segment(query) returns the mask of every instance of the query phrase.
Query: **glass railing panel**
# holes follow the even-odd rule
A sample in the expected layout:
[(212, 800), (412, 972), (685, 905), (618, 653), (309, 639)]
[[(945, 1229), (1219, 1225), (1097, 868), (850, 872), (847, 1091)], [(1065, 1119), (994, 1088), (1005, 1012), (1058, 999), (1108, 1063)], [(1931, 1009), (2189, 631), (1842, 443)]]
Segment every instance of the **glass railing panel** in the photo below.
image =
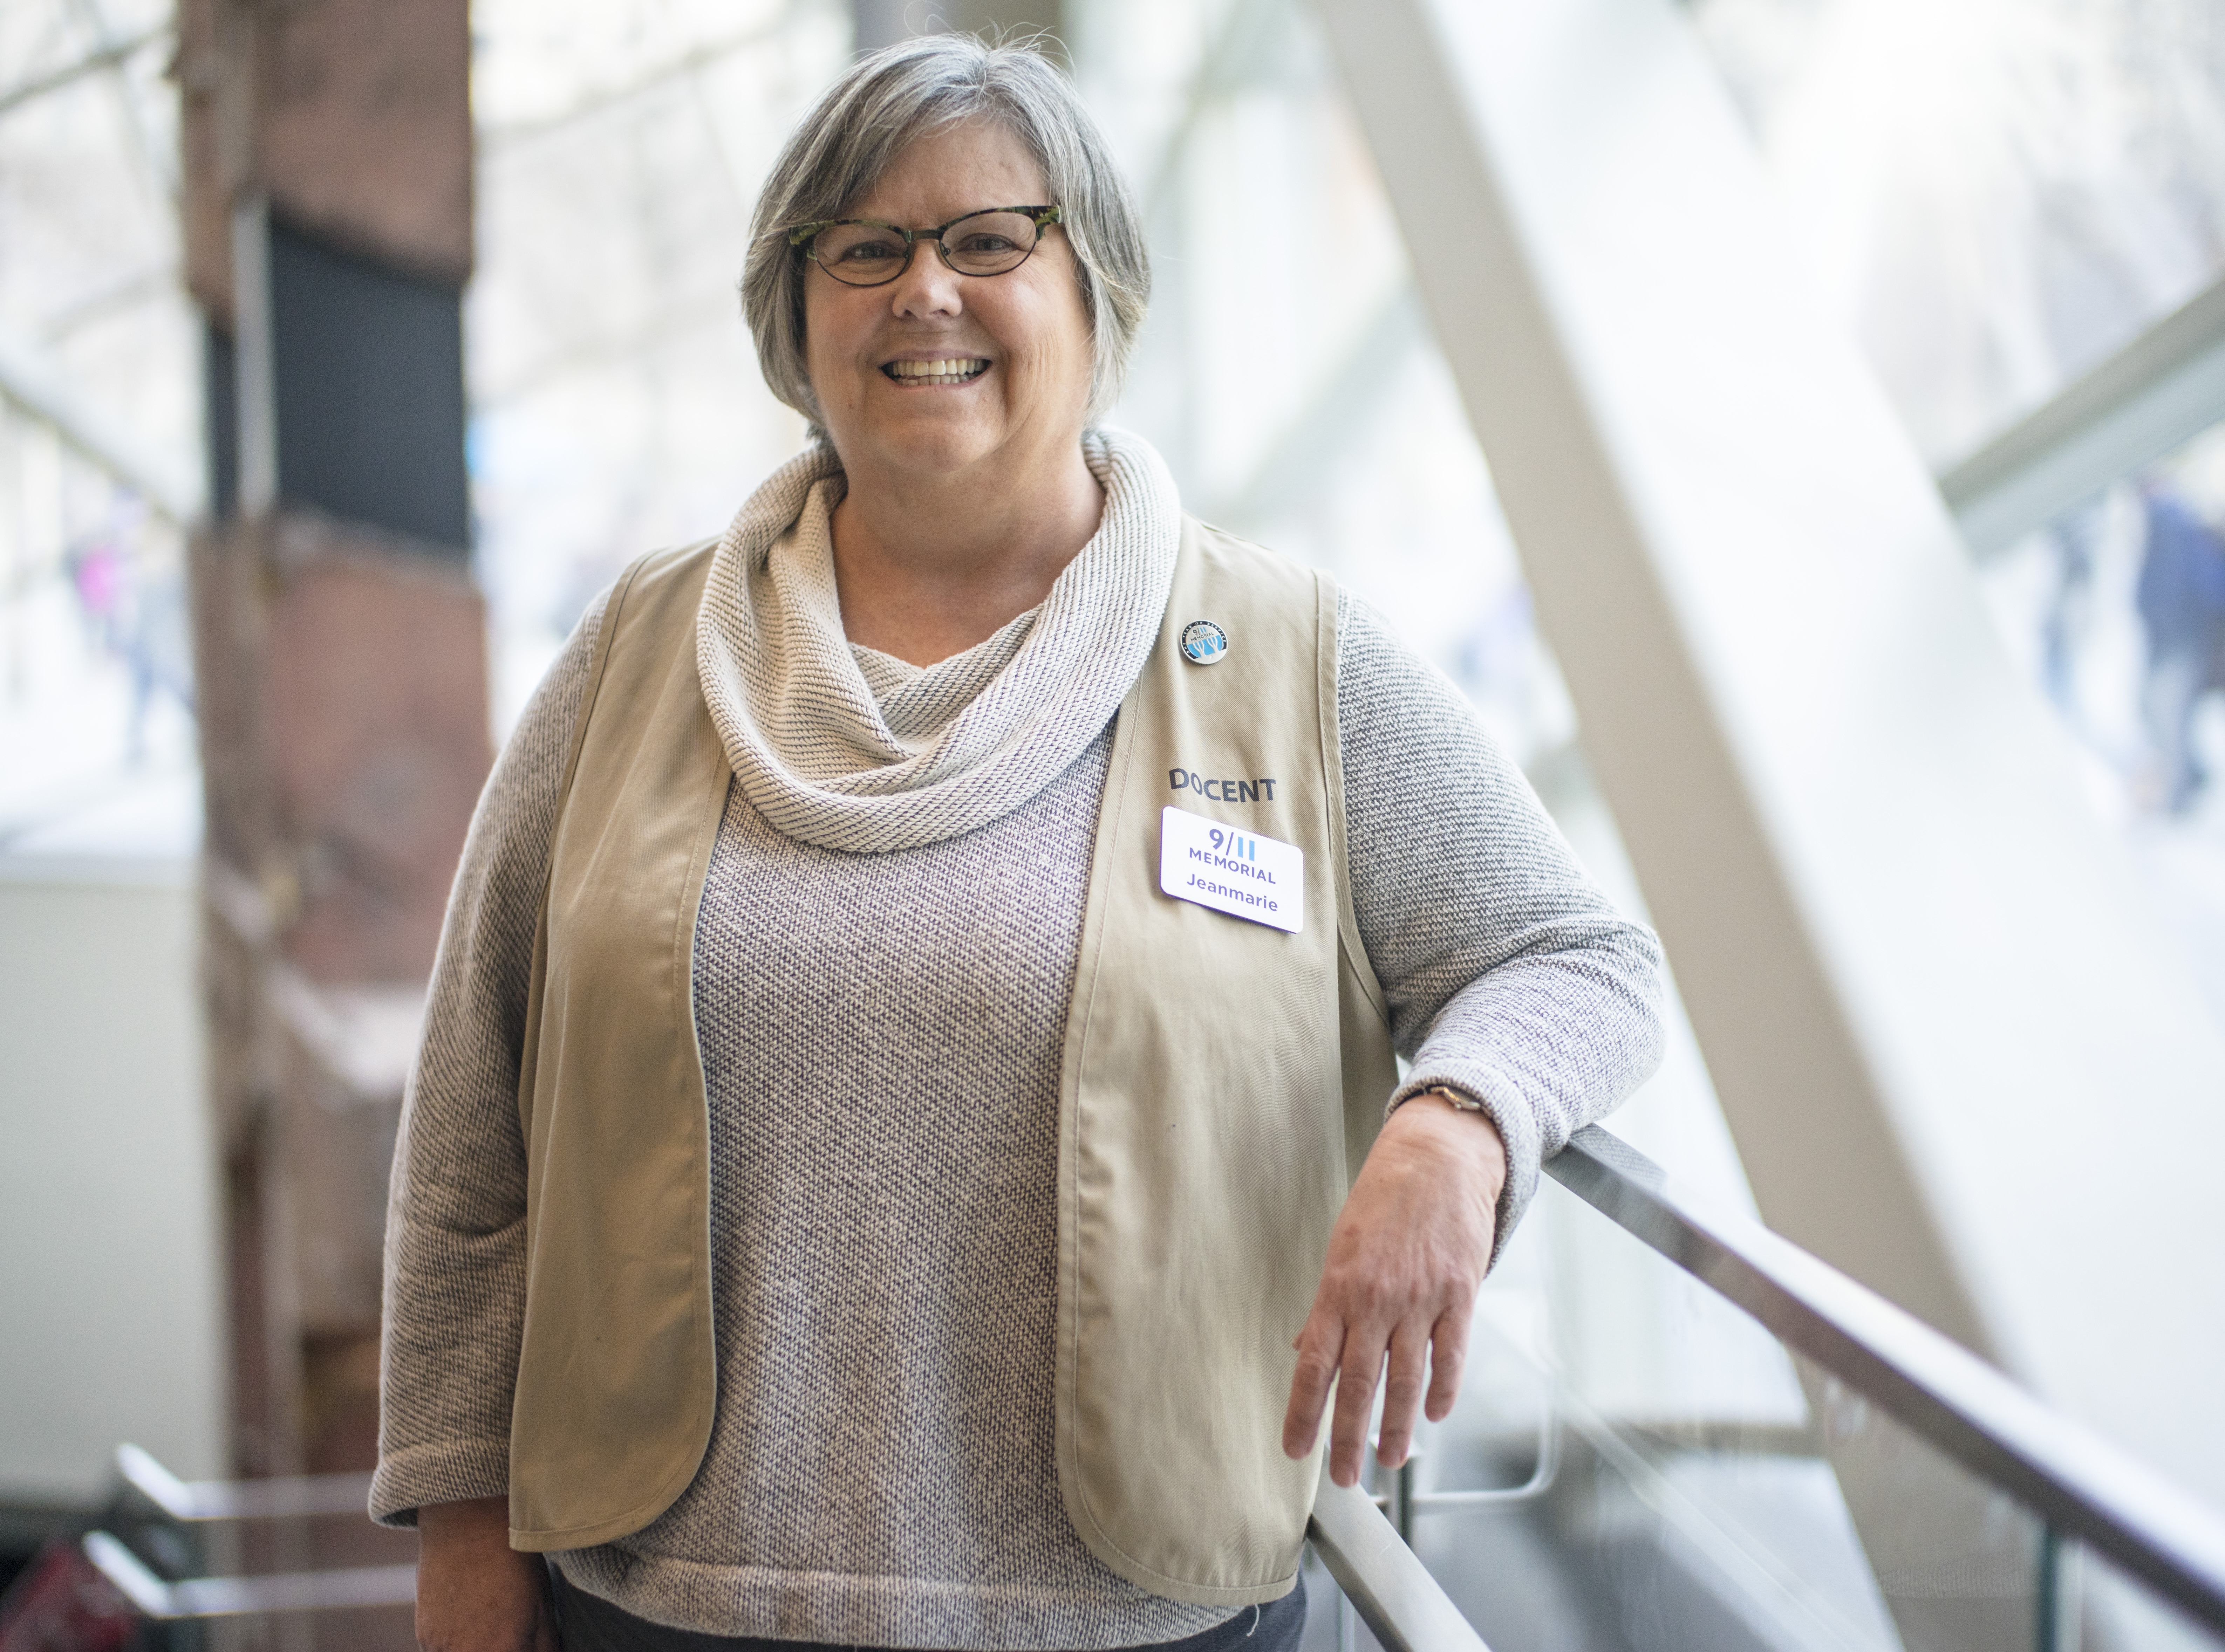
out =
[(1968, 1472), (1835, 1378), (1796, 1355), (1791, 1357), (1817, 1418), (1820, 1453), (1839, 1490), (1866, 1563), (1907, 1652), (2015, 1652), (2044, 1646), (2039, 1591), (2045, 1569), (2045, 1526), (2027, 1508)]
[(2059, 1638), (2045, 1652), (2225, 1652), (2225, 1632), (2203, 1625), (2106, 1557), (2086, 1546), (2065, 1542), (2057, 1550), (2051, 1617)]
[[(2225, 1652), (2225, 1636), (2195, 1623), (2138, 1578), (2056, 1533), (2031, 1505), (1978, 1474), (1566, 1190), (1551, 1186), (1479, 1311), (1466, 1394), (1451, 1419), (1423, 1431), (1416, 1464), (1404, 1475), (1379, 1474), (1377, 1487), (1419, 1554), (1488, 1643), (1504, 1651), (1664, 1652), (1799, 1649), (1803, 1652)], [(2198, 1510), (2173, 1543), (2202, 1547)], [(2149, 1517), (2114, 1529), (2160, 1530)]]
[(15, 1646), (25, 1621), (41, 1625), (23, 1644), (68, 1649), (122, 1643), (128, 1652), (413, 1652), (416, 1535), (374, 1526), (366, 1514), (370, 1475), (342, 1474), (237, 1481), (184, 1482), (136, 1446), (119, 1449), (117, 1490), (84, 1533), (60, 1535), (32, 1564), (52, 1572), (51, 1586), (37, 1602), (22, 1600), (23, 1579), (0, 1605), (0, 1645)]
[(1547, 1186), (1522, 1239), (1539, 1314), (1509, 1302), (1511, 1279), (1494, 1286), (1478, 1316), (1463, 1401), (1445, 1424), (1424, 1431), (1410, 1493), (1413, 1546), (1493, 1648), (1674, 1649), (1815, 1649), (1819, 1652), (1897, 1652), (1903, 1645), (1825, 1453), (1809, 1389), (1789, 1353), (1752, 1320), (1556, 1187)]
[(2225, 1652), (2225, 1636), (2198, 1624), (2139, 1580), (2081, 1543), (2063, 1537), (2033, 1510), (1972, 1474), (1849, 1387), (1795, 1357), (1822, 1419), (1823, 1443), (1880, 1586), (1911, 1652), (1960, 1652), (1960, 1649), (2032, 1649), (2043, 1652)]

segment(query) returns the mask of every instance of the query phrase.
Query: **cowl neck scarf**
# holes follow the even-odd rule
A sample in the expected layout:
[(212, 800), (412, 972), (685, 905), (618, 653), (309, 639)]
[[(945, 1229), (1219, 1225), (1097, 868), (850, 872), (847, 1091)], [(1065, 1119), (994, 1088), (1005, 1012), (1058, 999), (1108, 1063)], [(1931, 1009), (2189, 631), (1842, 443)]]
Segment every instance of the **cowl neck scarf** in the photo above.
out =
[(1106, 493), (1100, 526), (1037, 605), (972, 649), (917, 673), (878, 699), (842, 628), (828, 523), (844, 483), (832, 448), (818, 443), (772, 474), (738, 513), (713, 554), (696, 626), (698, 671), (707, 708), (743, 793), (776, 830), (826, 849), (875, 854), (922, 846), (972, 831), (1026, 803), (1081, 756), (1111, 719), (1151, 652), (1168, 599), (1181, 535), (1178, 495), (1163, 461), (1146, 442), (1127, 433), (1094, 429), (1083, 435), (1084, 458)]

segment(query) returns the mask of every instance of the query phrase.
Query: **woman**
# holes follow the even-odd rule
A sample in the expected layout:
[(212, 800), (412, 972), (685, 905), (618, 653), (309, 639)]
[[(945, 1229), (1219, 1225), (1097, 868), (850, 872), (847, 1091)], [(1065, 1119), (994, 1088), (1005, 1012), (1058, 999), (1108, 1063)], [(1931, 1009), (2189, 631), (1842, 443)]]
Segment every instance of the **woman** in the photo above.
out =
[(1657, 950), (1587, 883), (1518, 775), (1483, 738), (1455, 691), (1328, 581), (1185, 518), (1156, 454), (1091, 422), (1116, 394), (1149, 287), (1139, 223), (1101, 139), (1066, 82), (1036, 56), (946, 35), (895, 47), (853, 67), (798, 128), (761, 199), (744, 294), (767, 380), (821, 438), (760, 489), (719, 541), (643, 559), (592, 609), (527, 712), (487, 787), (453, 896), (394, 1175), (378, 1518), (421, 1528), (420, 1640), (437, 1652), (571, 1647), (699, 1648), (743, 1638), (928, 1649), (1295, 1646), (1305, 1609), (1295, 1577), (1333, 1378), (1329, 1473), (1355, 1480), (1377, 1382), (1386, 1383), (1379, 1460), (1403, 1461), (1418, 1408), (1441, 1418), (1454, 1400), (1473, 1294), (1550, 1151), (1645, 1076), (1658, 1046)]

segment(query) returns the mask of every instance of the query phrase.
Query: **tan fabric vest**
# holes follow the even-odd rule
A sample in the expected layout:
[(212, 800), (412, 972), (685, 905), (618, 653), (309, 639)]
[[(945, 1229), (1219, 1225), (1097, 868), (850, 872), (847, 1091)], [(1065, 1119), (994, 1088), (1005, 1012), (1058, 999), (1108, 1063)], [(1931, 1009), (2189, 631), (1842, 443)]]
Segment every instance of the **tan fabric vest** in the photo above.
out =
[[(1332, 1224), (1396, 1079), (1382, 997), (1356, 931), (1348, 886), (1335, 710), (1335, 592), (1328, 579), (1189, 520), (1158, 643), (1119, 711), (1092, 864), (1060, 1089), (1055, 1454), (1064, 1505), (1086, 1545), (1118, 1573), (1163, 1597), (1231, 1608), (1280, 1597), (1295, 1578), (1319, 1460), (1289, 1461), (1279, 1447), (1296, 1333), (1310, 1307)], [(510, 1447), (512, 1544), (533, 1551), (588, 1547), (637, 1532), (672, 1504), (694, 1476), (709, 1440), (718, 1381), (712, 1325), (707, 1111), (690, 986), (694, 919), (731, 775), (698, 687), (694, 633), (710, 545), (647, 557), (624, 576), (608, 603), (576, 731), (536, 939), (519, 1101), (528, 1155), (528, 1287)], [(1301, 846), (1305, 855), (1304, 927), (1295, 935), (1167, 897), (1157, 886), (1161, 810), (1168, 803)], [(1229, 653), (1208, 668), (1182, 659), (1179, 633), (1199, 617), (1224, 628)]]

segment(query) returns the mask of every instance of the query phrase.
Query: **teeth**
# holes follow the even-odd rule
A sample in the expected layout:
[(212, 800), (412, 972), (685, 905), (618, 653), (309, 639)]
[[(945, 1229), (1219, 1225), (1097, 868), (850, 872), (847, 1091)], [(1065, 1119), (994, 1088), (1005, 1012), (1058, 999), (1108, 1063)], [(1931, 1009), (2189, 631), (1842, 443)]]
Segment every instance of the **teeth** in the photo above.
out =
[(973, 377), (986, 370), (988, 364), (985, 358), (965, 358), (924, 361), (900, 361), (889, 364), (885, 370), (895, 378), (919, 381), (960, 381)]

